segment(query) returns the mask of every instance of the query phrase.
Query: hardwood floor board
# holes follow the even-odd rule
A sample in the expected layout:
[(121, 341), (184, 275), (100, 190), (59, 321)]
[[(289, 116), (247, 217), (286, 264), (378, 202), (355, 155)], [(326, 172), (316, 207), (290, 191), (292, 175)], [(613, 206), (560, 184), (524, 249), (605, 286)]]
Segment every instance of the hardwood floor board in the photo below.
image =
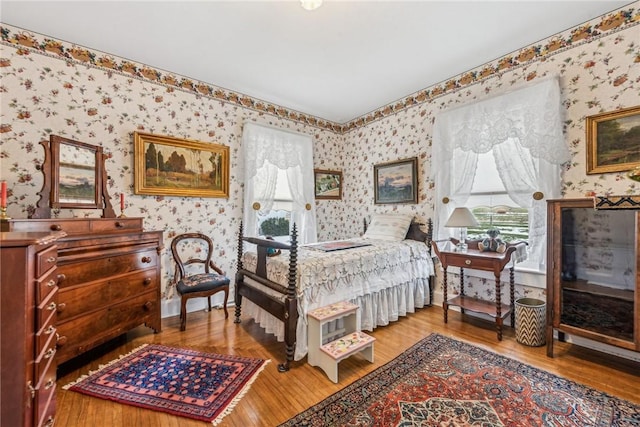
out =
[(449, 311), (449, 324), (443, 324), (442, 308), (434, 306), (421, 309), (387, 326), (381, 327), (369, 333), (376, 338), (373, 364), (359, 357), (348, 358), (339, 364), (339, 384), (331, 382), (321, 369), (308, 365), (305, 359), (293, 363), (288, 373), (278, 373), (277, 366), (284, 358), (284, 346), (252, 321), (244, 318), (240, 325), (233, 323), (233, 310), (226, 320), (222, 310), (204, 311), (189, 313), (186, 331), (180, 333), (178, 317), (163, 319), (162, 332), (156, 335), (146, 327), (136, 328), (120, 339), (93, 353), (91, 358), (77, 362), (75, 366), (65, 366), (65, 372), (59, 370), (56, 425), (70, 427), (98, 426), (102, 427), (125, 426), (201, 427), (206, 423), (93, 398), (74, 392), (62, 390), (62, 386), (145, 343), (153, 343), (223, 354), (234, 354), (271, 360), (232, 412), (224, 418), (220, 426), (257, 427), (277, 425), (320, 401), (354, 381), (388, 362), (423, 338), (434, 332), (460, 340), (616, 396), (640, 404), (640, 363), (634, 362), (566, 343), (555, 342), (554, 358), (546, 357), (546, 347), (530, 347), (517, 343), (513, 329), (505, 326), (503, 341), (497, 341), (495, 327), (493, 322)]

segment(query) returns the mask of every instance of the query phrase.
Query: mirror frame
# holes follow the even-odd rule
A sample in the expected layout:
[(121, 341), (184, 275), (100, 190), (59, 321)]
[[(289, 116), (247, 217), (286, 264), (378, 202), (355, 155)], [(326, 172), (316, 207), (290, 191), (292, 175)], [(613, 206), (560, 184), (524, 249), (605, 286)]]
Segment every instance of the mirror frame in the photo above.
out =
[[(52, 162), (51, 175), (52, 183), (50, 201), (51, 207), (55, 209), (61, 208), (82, 209), (95, 209), (102, 208), (101, 198), (102, 156), (102, 148), (88, 144), (53, 135), (50, 144), (52, 155)], [(80, 198), (74, 199), (64, 192), (65, 186), (63, 185), (65, 180), (74, 179), (79, 173), (86, 178), (92, 178), (93, 194), (92, 200), (88, 196), (84, 202)], [(66, 147), (76, 148), (81, 157), (79, 162), (70, 162), (62, 156)], [(91, 184), (91, 179), (87, 179), (88, 183)]]
[[(89, 144), (50, 134), (50, 141), (45, 140), (40, 142), (45, 152), (45, 159), (41, 167), (44, 177), (43, 187), (40, 192), (40, 199), (34, 212), (29, 218), (51, 218), (51, 209), (67, 208), (72, 209), (103, 209), (102, 218), (116, 218), (115, 212), (112, 207), (106, 186), (108, 180), (104, 163), (107, 157), (104, 153), (102, 147)], [(94, 196), (86, 202), (75, 200), (65, 200), (61, 187), (61, 180), (65, 174), (64, 168), (80, 173), (87, 170), (94, 170), (93, 179), (94, 188), (93, 190)], [(77, 164), (64, 162), (61, 158), (61, 151), (67, 146), (82, 150), (87, 150), (86, 160)], [(95, 159), (93, 168), (91, 168), (91, 158)]]

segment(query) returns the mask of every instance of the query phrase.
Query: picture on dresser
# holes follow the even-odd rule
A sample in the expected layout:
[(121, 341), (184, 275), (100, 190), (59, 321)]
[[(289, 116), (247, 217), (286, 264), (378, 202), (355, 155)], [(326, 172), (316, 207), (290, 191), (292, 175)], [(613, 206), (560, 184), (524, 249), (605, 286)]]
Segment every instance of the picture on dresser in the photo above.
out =
[(134, 132), (134, 157), (135, 171), (134, 194), (229, 198), (229, 147), (222, 145), (146, 133)]

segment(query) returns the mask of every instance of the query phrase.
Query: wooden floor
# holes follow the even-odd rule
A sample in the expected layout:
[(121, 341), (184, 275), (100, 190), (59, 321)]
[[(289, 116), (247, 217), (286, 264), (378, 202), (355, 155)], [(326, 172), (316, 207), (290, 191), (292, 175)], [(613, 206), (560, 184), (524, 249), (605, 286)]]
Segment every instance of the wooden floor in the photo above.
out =
[(448, 325), (443, 323), (442, 308), (433, 306), (425, 308), (388, 326), (376, 329), (372, 334), (377, 340), (375, 346), (375, 364), (355, 356), (339, 363), (339, 384), (332, 383), (320, 369), (309, 366), (304, 359), (293, 364), (289, 373), (277, 372), (277, 362), (283, 359), (283, 345), (267, 334), (252, 321), (244, 319), (241, 325), (234, 324), (232, 315), (226, 320), (221, 310), (189, 313), (186, 332), (180, 332), (178, 317), (163, 319), (163, 331), (157, 335), (144, 327), (137, 328), (121, 339), (91, 354), (92, 358), (82, 361), (74, 360), (60, 367), (58, 374), (56, 426), (72, 427), (99, 426), (126, 426), (201, 427), (207, 423), (177, 417), (85, 396), (79, 393), (62, 390), (62, 386), (93, 370), (144, 343), (154, 343), (225, 354), (272, 359), (234, 410), (224, 418), (220, 426), (276, 426), (390, 360), (424, 337), (435, 332), (467, 342), (633, 402), (640, 404), (640, 363), (633, 362), (565, 343), (555, 343), (555, 358), (546, 357), (546, 347), (530, 347), (517, 343), (513, 329), (506, 327), (502, 342), (497, 342), (494, 324), (450, 311)]

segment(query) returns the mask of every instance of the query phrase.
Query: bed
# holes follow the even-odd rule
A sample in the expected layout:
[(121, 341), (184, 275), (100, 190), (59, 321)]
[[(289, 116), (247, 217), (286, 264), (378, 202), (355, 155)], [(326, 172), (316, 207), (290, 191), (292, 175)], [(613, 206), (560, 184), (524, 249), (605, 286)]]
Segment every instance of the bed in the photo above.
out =
[(412, 221), (412, 217), (403, 216), (402, 225), (389, 232), (388, 221), (397, 221), (398, 214), (374, 215), (363, 236), (346, 240), (307, 245), (297, 245), (297, 231), (294, 223), (290, 244), (265, 239), (243, 236), (242, 223), (238, 236), (238, 267), (235, 286), (235, 323), (240, 323), (242, 311), (279, 340), (284, 341), (286, 360), (277, 367), (282, 372), (289, 370), (290, 362), (304, 358), (307, 352), (307, 314), (310, 310), (344, 300), (349, 300), (359, 306), (359, 324), (361, 329), (372, 331), (375, 327), (385, 325), (432, 302), (434, 269), (431, 252), (432, 225), (430, 219), (425, 225)]

